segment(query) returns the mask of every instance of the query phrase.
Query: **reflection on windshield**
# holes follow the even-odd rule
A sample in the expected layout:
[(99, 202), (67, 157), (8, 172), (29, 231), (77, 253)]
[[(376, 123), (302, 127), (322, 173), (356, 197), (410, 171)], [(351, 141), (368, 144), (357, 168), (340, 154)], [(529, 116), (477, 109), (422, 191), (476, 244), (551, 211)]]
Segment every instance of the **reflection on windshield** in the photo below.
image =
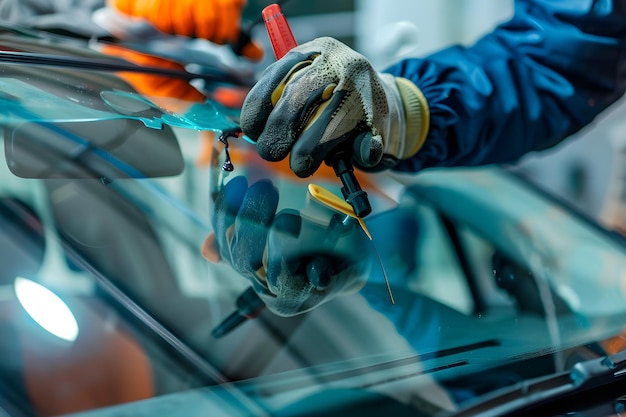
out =
[(67, 305), (56, 294), (45, 287), (33, 281), (19, 276), (15, 278), (15, 291), (17, 298), (30, 317), (34, 319), (43, 329), (60, 338), (69, 342), (75, 341), (78, 335), (79, 331), (78, 325), (76, 319)]
[[(159, 108), (151, 99), (137, 92), (121, 74), (81, 70), (69, 67), (56, 68), (52, 59), (49, 66), (4, 64), (0, 66), (0, 123), (10, 130), (11, 139), (5, 141), (7, 162), (15, 175), (31, 178), (56, 178), (60, 177), (79, 178), (157, 177), (177, 175), (183, 170), (183, 159), (171, 127), (199, 130), (216, 131), (237, 127), (224, 107), (208, 99), (200, 102), (196, 96), (187, 100), (158, 97)], [(41, 53), (42, 46), (38, 39), (2, 34), (3, 49), (29, 53)], [(77, 64), (82, 56), (108, 58), (91, 50), (54, 45), (61, 57), (74, 58)], [(151, 80), (159, 86), (166, 85), (170, 79), (153, 75)], [(201, 93), (192, 88), (200, 98)]]
[(76, 178), (95, 177), (117, 178), (122, 177), (147, 177), (173, 175), (181, 173), (183, 161), (181, 153), (170, 127), (154, 122), (151, 108), (133, 112), (132, 117), (122, 117), (120, 113), (92, 108), (94, 103), (100, 102), (99, 91), (91, 92), (94, 96), (86, 102), (82, 100), (77, 104), (66, 96), (58, 97), (56, 89), (71, 88), (58, 79), (52, 78), (49, 85), (34, 86), (13, 78), (4, 78), (0, 80), (4, 94), (0, 101), (0, 106), (4, 108), (2, 122), (7, 129), (5, 143), (7, 163), (15, 175), (29, 178), (72, 177)]
[[(87, 76), (62, 94), (25, 81), (4, 67), (2, 106), (32, 112), (0, 116), (6, 132), (0, 174), (0, 333), (0, 399), (16, 408), (16, 415), (52, 415), (100, 409), (103, 413), (149, 414), (184, 403), (191, 410), (210, 409), (213, 399), (224, 409), (269, 414), (291, 404), (303, 404), (327, 390), (378, 395), (426, 414), (460, 405), (483, 394), (518, 381), (567, 368), (580, 357), (580, 345), (597, 355), (604, 353), (602, 339), (620, 334), (626, 319), (624, 284), (626, 261), (623, 244), (498, 168), (432, 171), (408, 178), (397, 175), (358, 175), (375, 211), (365, 221), (387, 272), (395, 303), (390, 302), (383, 273), (367, 240), (348, 240), (336, 243), (328, 226), (335, 213), (310, 198), (308, 183), (321, 184), (340, 196), (334, 173), (301, 180), (255, 157), (254, 146), (242, 140), (232, 144), (234, 171), (226, 174), (216, 156), (206, 167), (195, 164), (202, 129), (182, 129), (207, 115), (232, 124), (209, 103), (178, 119), (127, 95), (120, 81)], [(236, 308), (236, 299), (250, 287), (250, 281), (227, 262), (208, 263), (199, 252), (206, 236), (217, 231), (213, 219), (215, 194), (236, 177), (252, 184), (269, 180), (277, 193), (277, 209), (302, 217), (304, 226), (272, 241), (290, 255), (305, 247), (309, 255), (330, 254), (342, 259), (355, 258), (371, 265), (353, 290), (294, 317), (280, 317), (266, 310), (219, 339), (211, 331)], [(44, 323), (58, 299), (69, 324), (56, 331)], [(45, 288), (55, 293), (55, 301), (35, 302), (45, 313), (36, 313), (26, 295)], [(20, 100), (46, 98), (49, 105), (26, 106)], [(360, 228), (348, 229), (344, 237), (363, 236)], [(70, 76), (65, 72), (47, 72), (50, 79)], [(265, 251), (262, 245), (254, 250), (262, 263)], [(119, 86), (124, 95), (112, 94), (111, 85)], [(252, 219), (247, 225), (265, 227)], [(307, 234), (320, 225), (323, 232)], [(128, 404), (115, 410), (106, 406)], [(71, 113), (77, 120), (62, 119)]]
[[(538, 358), (558, 345), (568, 347), (617, 333), (621, 329), (622, 303), (609, 304), (605, 296), (601, 311), (572, 302), (577, 291), (588, 292), (611, 281), (585, 281), (581, 271), (569, 275), (569, 294), (559, 276), (569, 269), (556, 264), (548, 281), (558, 339), (550, 322), (536, 280), (544, 278), (545, 269), (536, 270), (516, 248), (525, 246), (521, 236), (498, 237), (492, 223), (454, 209), (448, 198), (477, 202), (468, 190), (488, 184), (506, 187), (508, 194), (521, 193), (530, 201), (535, 198), (520, 184), (492, 170), (476, 171), (472, 176), (462, 172), (464, 194), (447, 194), (454, 189), (437, 185), (449, 183), (456, 172), (422, 175), (420, 182), (407, 188), (395, 207), (375, 213), (367, 219), (368, 228), (377, 243), (394, 292), (395, 304), (389, 302), (382, 272), (373, 267), (367, 283), (359, 292), (335, 299), (306, 314), (290, 318), (277, 317), (266, 311), (221, 339), (212, 338), (211, 330), (234, 309), (234, 299), (247, 288), (247, 282), (226, 264), (209, 264), (199, 254), (203, 238), (210, 230), (208, 172), (190, 170), (168, 179), (119, 179), (108, 184), (98, 180), (50, 179), (38, 181), (18, 178), (3, 170), (3, 194), (19, 194), (47, 219), (44, 260), (23, 277), (37, 272), (42, 284), (63, 296), (80, 329), (75, 343), (67, 347), (75, 355), (82, 337), (84, 327), (105, 337), (112, 316), (123, 330), (122, 340), (137, 338), (128, 346), (142, 346), (142, 360), (155, 369), (146, 376), (153, 386), (140, 395), (149, 397), (227, 381), (245, 381), (257, 377), (260, 384), (267, 384), (265, 393), (286, 394), (341, 385), (350, 380), (404, 400), (415, 396), (414, 385), (447, 375), (458, 383), (442, 383), (449, 402), (462, 402), (487, 386), (462, 385), (458, 376), (487, 369), (515, 360)], [(567, 227), (560, 227), (561, 234), (571, 230), (586, 235), (590, 250), (599, 247), (617, 269), (624, 249), (577, 218), (561, 212)], [(303, 188), (280, 178), (274, 178), (281, 191), (281, 206), (302, 207)], [(495, 379), (489, 389), (519, 381), (527, 374), (508, 372)], [(530, 224), (505, 210), (491, 213), (506, 222)], [(541, 369), (567, 366), (566, 356), (562, 361), (545, 364)], [(85, 315), (101, 321), (102, 325), (82, 324)], [(249, 175), (239, 160), (237, 174)], [(253, 170), (250, 175), (268, 176), (268, 171)], [(561, 248), (558, 241), (548, 247), (553, 253)], [(382, 205), (372, 192), (375, 207)], [(488, 192), (482, 187), (478, 196)]]
[[(174, 136), (169, 128), (157, 130), (147, 128), (140, 122), (122, 119), (69, 123), (24, 123), (7, 132), (5, 141), (7, 164), (15, 175), (26, 178), (103, 178), (109, 180), (120, 178), (138, 178), (160, 176), (169, 176), (179, 174), (183, 168), (183, 159)], [(99, 135), (89, 134), (95, 130)], [(82, 138), (89, 137), (89, 141)]]

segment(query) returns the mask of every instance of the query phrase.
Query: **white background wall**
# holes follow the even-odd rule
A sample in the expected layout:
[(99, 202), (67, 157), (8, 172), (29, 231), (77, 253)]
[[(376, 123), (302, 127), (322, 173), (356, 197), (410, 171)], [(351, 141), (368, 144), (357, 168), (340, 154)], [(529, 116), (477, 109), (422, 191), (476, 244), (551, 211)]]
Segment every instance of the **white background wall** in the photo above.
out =
[[(378, 67), (389, 65), (389, 58), (393, 56), (392, 50), (403, 49), (404, 54), (424, 55), (455, 43), (471, 44), (483, 34), (489, 31), (498, 23), (512, 16), (513, 0), (356, 0), (356, 20), (355, 24), (356, 48), (367, 56)], [(407, 29), (408, 24), (415, 26), (412, 31)]]

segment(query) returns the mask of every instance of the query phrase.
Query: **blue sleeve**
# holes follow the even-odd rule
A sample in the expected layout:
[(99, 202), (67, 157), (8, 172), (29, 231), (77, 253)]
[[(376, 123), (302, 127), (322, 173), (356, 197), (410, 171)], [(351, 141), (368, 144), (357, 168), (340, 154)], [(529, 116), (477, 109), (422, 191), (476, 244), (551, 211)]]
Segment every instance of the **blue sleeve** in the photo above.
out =
[(542, 150), (553, 146), (590, 123), (602, 111), (621, 97), (626, 89), (626, 0), (517, 0), (514, 17), (470, 47), (454, 46), (421, 59), (406, 59), (388, 68), (387, 72), (410, 79), (423, 91), (429, 103), (431, 114), (429, 134), (423, 147), (415, 156), (397, 165), (396, 170), (411, 171), (438, 166), (467, 166), (511, 162), (531, 151)]

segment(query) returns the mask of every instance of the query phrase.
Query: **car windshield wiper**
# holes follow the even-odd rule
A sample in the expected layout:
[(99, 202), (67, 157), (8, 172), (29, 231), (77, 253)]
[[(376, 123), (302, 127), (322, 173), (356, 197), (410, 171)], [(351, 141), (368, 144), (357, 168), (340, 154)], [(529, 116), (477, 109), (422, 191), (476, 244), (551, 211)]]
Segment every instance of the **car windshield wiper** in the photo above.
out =
[(489, 396), (483, 397), (477, 403), (471, 404), (452, 414), (445, 413), (445, 417), (483, 416), (554, 415), (577, 411), (608, 401), (612, 401), (626, 392), (626, 350), (612, 355), (577, 363), (570, 371), (561, 372), (550, 376), (522, 382), (510, 388), (506, 388), (498, 391)]
[(8, 51), (0, 51), (0, 63), (27, 65), (53, 66), (96, 71), (135, 72), (178, 78), (189, 80), (196, 79), (203, 79), (208, 81), (234, 83), (238, 84), (242, 82), (235, 77), (227, 74), (193, 73), (183, 70), (178, 70), (151, 66), (137, 65), (129, 62), (116, 59), (83, 57), (36, 53)]

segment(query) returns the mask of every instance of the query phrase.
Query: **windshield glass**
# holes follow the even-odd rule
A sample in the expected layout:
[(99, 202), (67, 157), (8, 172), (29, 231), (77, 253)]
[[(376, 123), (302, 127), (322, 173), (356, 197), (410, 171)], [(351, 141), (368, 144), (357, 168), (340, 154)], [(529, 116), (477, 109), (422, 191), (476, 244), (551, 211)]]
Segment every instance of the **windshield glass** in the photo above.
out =
[[(232, 136), (227, 144), (233, 171), (223, 170), (227, 149), (219, 134), (237, 126), (236, 113), (205, 90), (205, 101), (168, 102), (142, 92), (120, 73), (0, 63), (0, 85), (4, 142), (0, 175), (0, 249), (2, 277), (0, 284), (0, 409), (11, 415), (146, 415), (173, 409), (172, 415), (260, 415), (317, 405), (336, 394), (355, 408), (382, 398), (406, 411), (428, 414), (455, 408), (490, 391), (525, 379), (570, 368), (580, 346), (593, 346), (598, 355), (611, 349), (604, 340), (620, 334), (626, 321), (626, 247), (623, 241), (502, 168), (431, 170), (415, 175), (356, 173), (374, 208), (363, 227), (343, 215), (339, 217), (349, 230), (328, 241), (311, 231), (320, 226), (327, 238), (338, 213), (312, 196), (308, 185), (316, 184), (341, 197), (341, 183), (329, 168), (306, 180), (295, 178), (283, 165), (263, 162), (245, 137)], [(352, 271), (362, 279), (354, 289), (303, 313), (286, 318), (262, 307), (221, 336), (214, 330), (238, 308), (251, 285), (247, 276), (224, 259), (211, 263), (201, 253), (206, 238), (215, 232), (216, 194), (243, 177), (250, 185), (268, 180), (278, 192), (277, 211), (298, 212), (308, 225), (298, 240), (304, 246), (332, 254), (357, 253), (362, 263)], [(6, 33), (3, 41), (15, 51), (17, 40)], [(252, 218), (246, 227), (267, 227)]]

